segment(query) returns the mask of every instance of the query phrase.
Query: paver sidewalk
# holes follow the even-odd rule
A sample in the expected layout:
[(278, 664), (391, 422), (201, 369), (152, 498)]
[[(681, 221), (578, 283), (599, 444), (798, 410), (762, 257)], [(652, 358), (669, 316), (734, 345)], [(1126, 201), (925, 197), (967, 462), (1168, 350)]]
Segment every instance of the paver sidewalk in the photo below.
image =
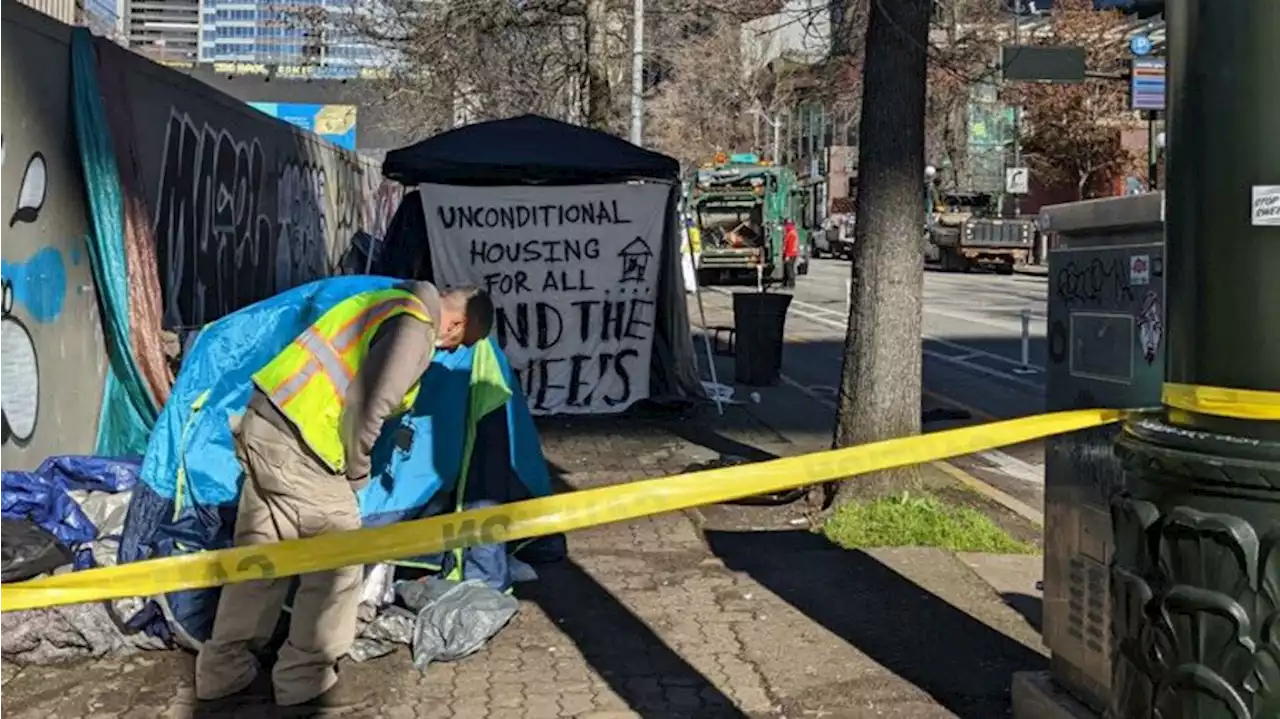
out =
[[(514, 622), (477, 655), (418, 673), (404, 649), (387, 658), (343, 666), (343, 678), (377, 693), (382, 702), (368, 717), (875, 717), (988, 719), (1006, 715), (1012, 672), (1045, 666), (1036, 632), (956, 557), (930, 550), (843, 552), (787, 521), (798, 509), (749, 509), (774, 531), (754, 531), (701, 512), (676, 513), (574, 533), (569, 537), (570, 561), (539, 569), (541, 580), (521, 588), (522, 607)], [(702, 417), (667, 420), (601, 419), (547, 423), (543, 428), (544, 445), (567, 490), (677, 473), (691, 464), (761, 446), (780, 447), (786, 440), (755, 423), (739, 406), (713, 425)], [(152, 653), (59, 667), (4, 668), (3, 709), (5, 717), (202, 717), (191, 700), (191, 659), (181, 653)], [(266, 706), (236, 716), (273, 716)]]

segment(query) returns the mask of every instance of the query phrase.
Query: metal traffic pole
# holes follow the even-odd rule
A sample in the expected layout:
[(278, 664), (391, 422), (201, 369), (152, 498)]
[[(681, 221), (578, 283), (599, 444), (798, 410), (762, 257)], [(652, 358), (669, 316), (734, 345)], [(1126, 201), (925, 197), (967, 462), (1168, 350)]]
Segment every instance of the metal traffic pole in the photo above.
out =
[[(1021, 153), (1021, 124), (1022, 106), (1019, 104), (1014, 106), (1013, 123), (1013, 163), (1015, 167), (1021, 167), (1022, 160)], [(1023, 9), (1023, 0), (1015, 0), (1014, 11), (1014, 45), (1021, 45), (1021, 16)], [(1013, 194), (1013, 217), (1020, 217), (1020, 195)]]

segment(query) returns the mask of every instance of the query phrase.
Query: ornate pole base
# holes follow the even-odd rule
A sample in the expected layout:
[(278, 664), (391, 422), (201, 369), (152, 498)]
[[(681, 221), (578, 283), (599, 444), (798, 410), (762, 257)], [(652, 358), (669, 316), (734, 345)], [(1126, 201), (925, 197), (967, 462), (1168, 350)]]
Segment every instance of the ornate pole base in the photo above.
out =
[(1226, 435), (1186, 431), (1152, 418), (1130, 421), (1117, 442), (1116, 451), (1125, 469), (1127, 487), (1112, 500), (1114, 547), (1111, 569), (1112, 635), (1112, 694), (1108, 716), (1114, 719), (1280, 719), (1280, 442), (1265, 442)]

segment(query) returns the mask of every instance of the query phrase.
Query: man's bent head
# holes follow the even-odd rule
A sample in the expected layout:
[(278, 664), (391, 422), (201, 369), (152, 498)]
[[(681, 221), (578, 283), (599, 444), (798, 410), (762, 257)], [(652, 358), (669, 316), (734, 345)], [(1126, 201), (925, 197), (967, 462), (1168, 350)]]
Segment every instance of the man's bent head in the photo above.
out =
[(441, 291), (441, 326), (438, 330), (437, 346), (448, 349), (452, 349), (462, 346), (472, 346), (489, 335), (494, 321), (494, 307), (490, 296), (482, 289), (475, 287), (460, 287)]

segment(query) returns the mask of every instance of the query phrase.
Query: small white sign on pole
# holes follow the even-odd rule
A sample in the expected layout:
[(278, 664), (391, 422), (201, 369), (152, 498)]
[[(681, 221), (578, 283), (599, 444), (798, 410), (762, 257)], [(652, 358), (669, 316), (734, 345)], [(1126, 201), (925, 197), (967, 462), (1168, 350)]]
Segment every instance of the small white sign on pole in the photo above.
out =
[(663, 183), (621, 183), (583, 186), (535, 187), (520, 186), (478, 187), (425, 184), (420, 186), (435, 282), (442, 287), (472, 285), (486, 289), (495, 301), (495, 336), (518, 376), (533, 414), (585, 414), (618, 412), (649, 395), (651, 354), (656, 323), (659, 278), (670, 186)]
[(1021, 195), (1029, 194), (1029, 169), (1025, 167), (1012, 167), (1006, 169), (1006, 192), (1010, 194)]
[(1280, 226), (1280, 185), (1273, 185), (1269, 186), (1253, 186), (1252, 191), (1252, 208), (1251, 225), (1256, 226)]

